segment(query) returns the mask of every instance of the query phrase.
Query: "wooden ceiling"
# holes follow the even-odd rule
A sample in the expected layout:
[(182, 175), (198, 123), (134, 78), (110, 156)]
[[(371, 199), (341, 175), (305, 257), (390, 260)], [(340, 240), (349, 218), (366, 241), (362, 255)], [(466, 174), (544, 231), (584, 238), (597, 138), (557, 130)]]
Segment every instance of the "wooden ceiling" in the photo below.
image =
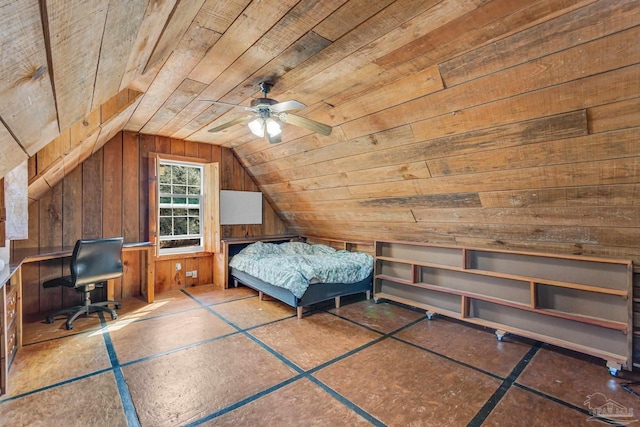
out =
[[(493, 245), (640, 258), (638, 197), (640, 176), (640, 2), (634, 0), (231, 0), (14, 0), (0, 5), (0, 93), (0, 175), (69, 131), (73, 149), (92, 135), (87, 153), (95, 152), (115, 131), (125, 130), (230, 147), (292, 230), (307, 234), (370, 240), (380, 237), (479, 245)], [(211, 105), (206, 99), (245, 105), (259, 95), (258, 83), (267, 80), (276, 82), (270, 96), (280, 101), (295, 99), (309, 106), (296, 113), (334, 126), (331, 136), (322, 136), (291, 125), (283, 125), (283, 143), (273, 145), (253, 136), (243, 124), (213, 135), (206, 130), (247, 113), (242, 110)], [(129, 96), (109, 121), (91, 118), (116, 96), (141, 92), (141, 96)], [(79, 154), (55, 176), (60, 177), (85, 157)], [(89, 126), (74, 144), (73, 127)]]

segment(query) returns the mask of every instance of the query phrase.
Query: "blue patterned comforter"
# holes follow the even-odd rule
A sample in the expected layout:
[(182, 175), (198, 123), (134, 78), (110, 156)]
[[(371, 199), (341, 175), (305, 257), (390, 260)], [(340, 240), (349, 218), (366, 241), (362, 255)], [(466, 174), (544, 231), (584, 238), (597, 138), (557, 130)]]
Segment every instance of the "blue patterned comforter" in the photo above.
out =
[(365, 279), (373, 272), (373, 257), (365, 253), (339, 250), (323, 245), (310, 245), (300, 242), (290, 242), (279, 244), (257, 242), (246, 247), (230, 260), (229, 266), (244, 272), (272, 285), (288, 289), (297, 297), (301, 298), (310, 283), (354, 283)]

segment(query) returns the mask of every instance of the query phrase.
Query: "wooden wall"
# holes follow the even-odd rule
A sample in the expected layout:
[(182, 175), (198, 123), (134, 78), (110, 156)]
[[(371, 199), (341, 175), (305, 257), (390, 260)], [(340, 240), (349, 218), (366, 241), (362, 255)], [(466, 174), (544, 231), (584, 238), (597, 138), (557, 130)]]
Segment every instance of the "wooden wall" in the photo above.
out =
[[(503, 13), (518, 2), (485, 2), (460, 19), (449, 21), (400, 48), (381, 54), (386, 44), (325, 70), (343, 83), (337, 75), (372, 54), (378, 75), (363, 75), (358, 84), (327, 97), (306, 116), (334, 125), (331, 137), (298, 133), (287, 125), (281, 144), (269, 145), (240, 129), (232, 135), (236, 154), (296, 233), (350, 240), (394, 239), (623, 258), (640, 262), (640, 8), (637, 1), (545, 2), (530, 2), (525, 8), (538, 20), (518, 20), (519, 13)], [(317, 91), (322, 95), (330, 93), (333, 82)], [(354, 79), (349, 72), (343, 78)]]
[[(78, 238), (124, 236), (125, 242), (148, 241), (148, 236), (148, 152), (196, 157), (220, 163), (221, 189), (242, 190), (255, 190), (256, 186), (230, 150), (207, 144), (120, 131), (99, 150), (66, 175), (63, 179), (37, 201), (29, 204), (29, 239), (12, 241), (12, 248), (72, 246)], [(25, 265), (23, 269), (23, 309), (26, 314), (49, 311), (80, 302), (76, 292), (69, 289), (42, 289), (41, 282), (59, 276), (68, 271), (68, 262), (55, 260)], [(212, 254), (201, 254), (191, 257), (185, 256), (163, 257), (156, 261), (156, 292), (190, 286), (213, 283), (213, 266), (214, 258)], [(223, 236), (252, 236), (283, 233), (287, 230), (268, 203), (264, 203), (263, 225), (239, 226), (224, 226), (222, 232)], [(139, 294), (140, 274), (140, 254), (124, 254), (125, 274), (116, 284), (116, 299)], [(185, 271), (198, 270), (197, 278), (185, 278)], [(176, 263), (182, 263), (182, 270), (176, 270)]]

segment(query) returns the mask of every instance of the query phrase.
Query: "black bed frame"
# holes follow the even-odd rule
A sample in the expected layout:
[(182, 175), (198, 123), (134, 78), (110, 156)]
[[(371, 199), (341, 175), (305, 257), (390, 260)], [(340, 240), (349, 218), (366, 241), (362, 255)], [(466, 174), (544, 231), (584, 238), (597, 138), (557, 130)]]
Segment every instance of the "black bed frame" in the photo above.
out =
[[(275, 286), (236, 269), (230, 267), (229, 272), (230, 278), (236, 287), (241, 284), (257, 290), (261, 299), (263, 293), (281, 301), (297, 309), (297, 318), (302, 318), (303, 307), (332, 299), (333, 297), (337, 309), (340, 305), (340, 297), (358, 293), (365, 292), (368, 300), (370, 298), (372, 286), (372, 274), (364, 280), (354, 283), (347, 284), (343, 283), (320, 283), (310, 284), (301, 298), (298, 298), (287, 289)], [(229, 259), (245, 247), (254, 242), (229, 245)], [(281, 241), (269, 241), (269, 243), (284, 243), (292, 240), (288, 238)]]

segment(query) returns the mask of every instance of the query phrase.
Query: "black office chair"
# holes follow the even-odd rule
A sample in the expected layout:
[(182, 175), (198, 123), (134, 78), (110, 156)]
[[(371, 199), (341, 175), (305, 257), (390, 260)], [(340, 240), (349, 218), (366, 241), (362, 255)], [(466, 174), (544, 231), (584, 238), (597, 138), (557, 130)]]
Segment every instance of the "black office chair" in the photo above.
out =
[(46, 323), (53, 323), (56, 316), (69, 313), (66, 323), (67, 330), (73, 329), (73, 321), (81, 315), (99, 311), (110, 313), (112, 319), (117, 319), (117, 313), (112, 309), (108, 308), (108, 305), (114, 305), (117, 310), (121, 307), (120, 303), (113, 301), (108, 301), (92, 303), (90, 297), (90, 291), (103, 286), (103, 282), (120, 277), (123, 273), (122, 255), (123, 237), (110, 238), (87, 240), (78, 240), (75, 245), (70, 264), (71, 275), (46, 281), (42, 284), (44, 288), (62, 286), (74, 288), (78, 292), (83, 294), (82, 305), (61, 309), (47, 316)]

